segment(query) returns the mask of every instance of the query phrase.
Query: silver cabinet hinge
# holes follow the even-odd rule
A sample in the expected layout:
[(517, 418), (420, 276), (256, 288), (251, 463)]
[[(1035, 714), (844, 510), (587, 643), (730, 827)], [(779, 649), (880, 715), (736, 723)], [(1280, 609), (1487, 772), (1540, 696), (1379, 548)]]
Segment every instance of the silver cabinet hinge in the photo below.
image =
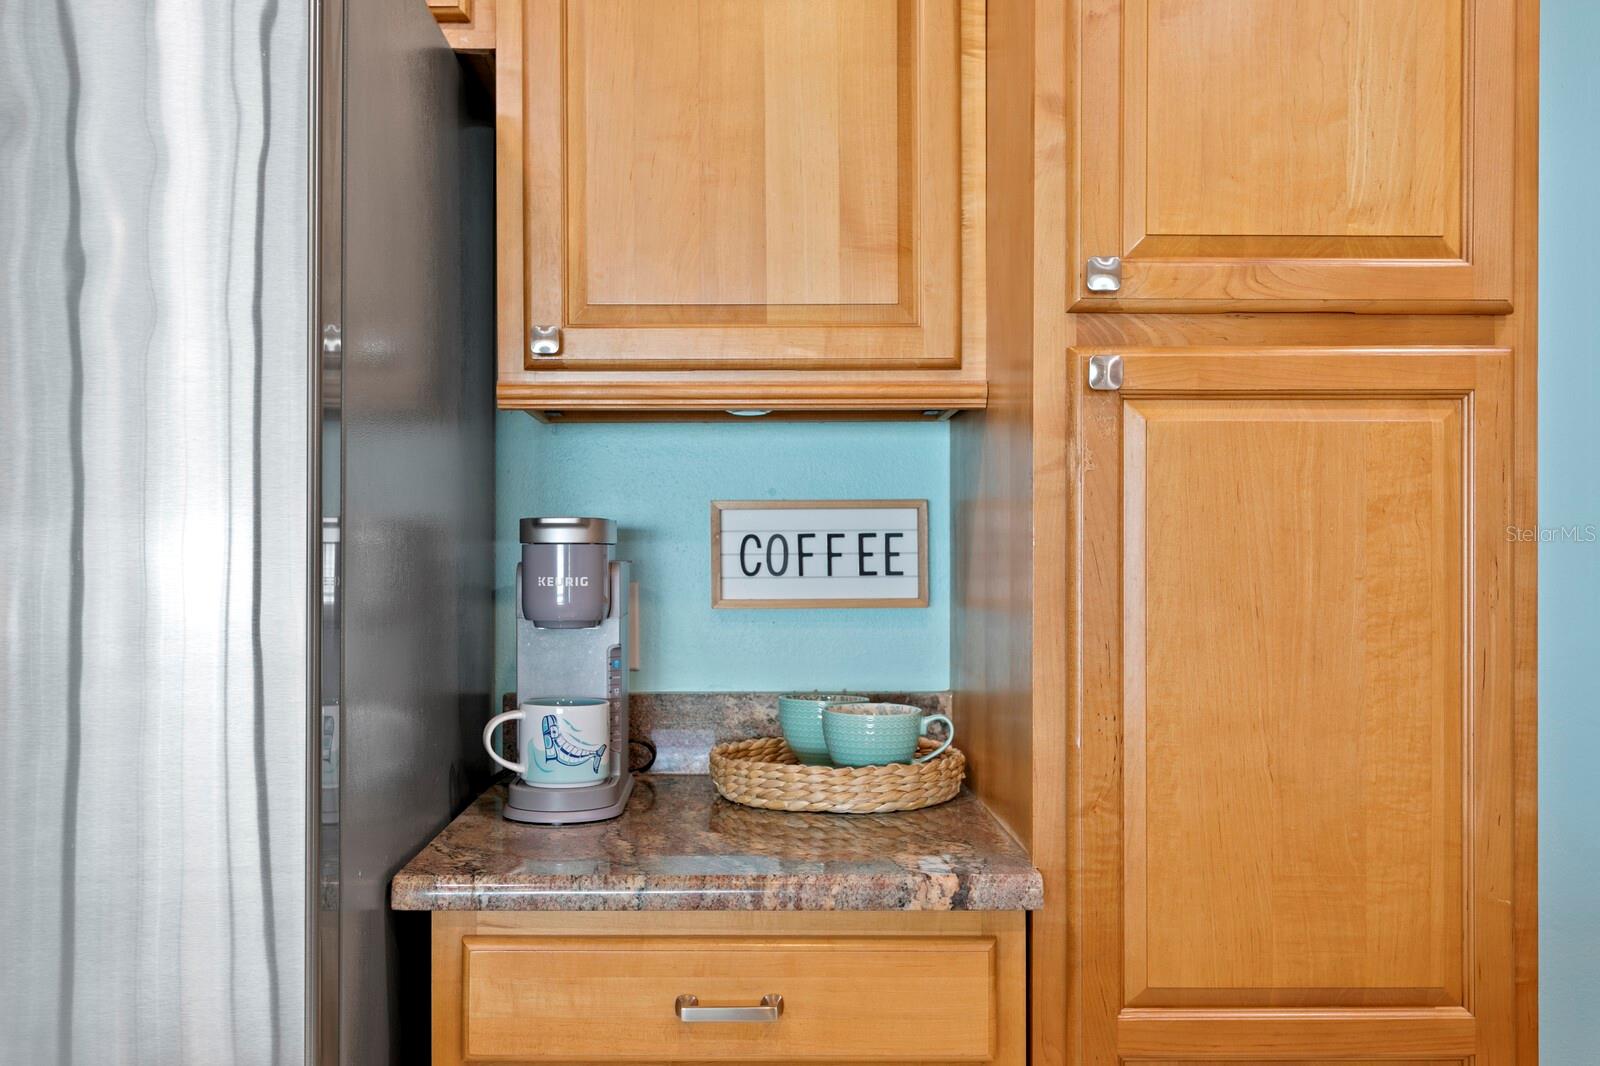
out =
[(1090, 357), (1088, 371), (1088, 384), (1091, 389), (1099, 391), (1115, 391), (1120, 389), (1123, 383), (1123, 369), (1121, 355), (1094, 355)]
[(537, 356), (552, 356), (560, 353), (562, 342), (562, 336), (561, 327), (554, 325), (542, 326), (536, 325), (530, 328), (530, 352)]
[(1122, 261), (1118, 256), (1104, 257), (1093, 256), (1087, 260), (1086, 286), (1090, 292), (1118, 292), (1122, 284)]

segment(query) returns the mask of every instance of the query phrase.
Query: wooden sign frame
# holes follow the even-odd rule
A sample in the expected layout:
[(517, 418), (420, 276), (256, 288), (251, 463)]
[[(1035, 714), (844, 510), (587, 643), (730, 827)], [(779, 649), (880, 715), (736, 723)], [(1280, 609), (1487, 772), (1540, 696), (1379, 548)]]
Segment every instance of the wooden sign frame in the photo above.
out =
[[(711, 541), (711, 584), (713, 608), (792, 609), (828, 608), (926, 608), (929, 602), (928, 570), (931, 562), (928, 547), (928, 501), (912, 499), (874, 500), (713, 500), (710, 505)], [(918, 592), (915, 597), (889, 599), (855, 598), (780, 600), (724, 599), (722, 585), (722, 528), (721, 515), (724, 510), (764, 510), (883, 509), (915, 510), (917, 514)]]

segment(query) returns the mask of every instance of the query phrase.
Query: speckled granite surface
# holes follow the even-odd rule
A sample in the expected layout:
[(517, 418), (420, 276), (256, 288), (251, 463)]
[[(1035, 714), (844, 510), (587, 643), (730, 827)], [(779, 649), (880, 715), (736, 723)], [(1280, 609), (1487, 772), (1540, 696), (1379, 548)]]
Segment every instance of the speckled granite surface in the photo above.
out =
[(793, 814), (749, 809), (718, 798), (706, 775), (640, 775), (626, 813), (610, 823), (558, 828), (519, 825), (499, 817), (505, 789), (497, 785), (475, 802), (392, 880), (391, 903), (396, 910), (1029, 910), (1042, 906), (1042, 879), (1023, 850), (970, 791), (943, 805), (919, 811), (876, 815)]

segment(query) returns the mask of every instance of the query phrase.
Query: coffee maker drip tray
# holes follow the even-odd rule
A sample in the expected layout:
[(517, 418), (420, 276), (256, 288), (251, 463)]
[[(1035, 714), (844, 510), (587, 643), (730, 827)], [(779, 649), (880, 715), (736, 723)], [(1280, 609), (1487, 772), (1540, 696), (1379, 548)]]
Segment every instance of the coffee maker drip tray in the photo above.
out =
[(621, 814), (633, 790), (632, 774), (624, 774), (600, 784), (573, 788), (533, 787), (514, 777), (509, 786), (507, 802), (502, 814), (508, 820), (543, 825), (569, 825), (608, 820)]

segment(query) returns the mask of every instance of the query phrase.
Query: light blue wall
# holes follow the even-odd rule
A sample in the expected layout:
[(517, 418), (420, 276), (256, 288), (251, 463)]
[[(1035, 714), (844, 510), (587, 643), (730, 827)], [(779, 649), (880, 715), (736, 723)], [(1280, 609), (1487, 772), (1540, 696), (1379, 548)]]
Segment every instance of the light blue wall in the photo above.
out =
[[(1540, 548), (1540, 974), (1542, 1062), (1548, 1066), (1569, 1066), (1600, 1061), (1600, 806), (1596, 800), (1600, 777), (1600, 542), (1557, 538)], [(1542, 7), (1542, 102), (1539, 445), (1540, 523), (1547, 529), (1600, 525), (1600, 300), (1596, 251), (1600, 243), (1600, 65), (1600, 4), (1592, 0), (1544, 0)]]
[[(641, 593), (641, 669), (632, 677), (635, 691), (772, 690), (815, 687), (893, 690), (942, 690), (949, 685), (949, 425), (941, 422), (727, 423), (544, 425), (521, 413), (502, 413), (497, 426), (496, 666), (500, 692), (513, 688), (513, 587), (520, 517), (541, 514), (590, 514), (613, 518), (621, 525), (619, 557), (632, 559)], [(925, 609), (713, 610), (710, 604), (709, 503), (716, 499), (925, 498), (930, 502), (930, 606)]]

